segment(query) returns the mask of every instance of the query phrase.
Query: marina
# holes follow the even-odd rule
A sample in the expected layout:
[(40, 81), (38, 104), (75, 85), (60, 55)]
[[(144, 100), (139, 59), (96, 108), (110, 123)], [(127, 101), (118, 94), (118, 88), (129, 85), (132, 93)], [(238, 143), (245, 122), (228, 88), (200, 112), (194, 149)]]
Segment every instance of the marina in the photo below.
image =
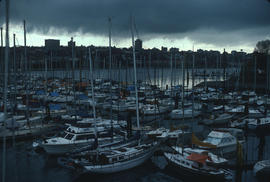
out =
[[(136, 15), (130, 13), (129, 26), (129, 36), (119, 37), (115, 33), (118, 29), (113, 26), (125, 27), (128, 23), (120, 24), (109, 16), (105, 33), (100, 33), (109, 45), (104, 46), (84, 45), (79, 46), (75, 44), (79, 34), (88, 35), (87, 30), (78, 25), (80, 32), (69, 39), (68, 46), (60, 46), (60, 40), (46, 38), (44, 47), (29, 46), (28, 40), (33, 41), (33, 31), (40, 30), (43, 26), (37, 28), (30, 21), (22, 20), (23, 30), (14, 19), (13, 9), (20, 9), (8, 0), (0, 1), (0, 10), (4, 9), (5, 21), (0, 20), (1, 32), (0, 67), (0, 146), (1, 181), (20, 182), (81, 182), (86, 181), (109, 182), (151, 182), (228, 181), (235, 182), (269, 182), (270, 176), (270, 52), (270, 40), (258, 41), (253, 52), (249, 53), (232, 50), (230, 54), (226, 49), (222, 51), (194, 49), (194, 40), (192, 50), (180, 50), (176, 47), (143, 49), (138, 30), (146, 27), (137, 28)], [(124, 37), (132, 43), (130, 48), (119, 48), (115, 46), (114, 37), (123, 40)], [(16, 31), (23, 32), (23, 47), (13, 33), (13, 46), (10, 40), (10, 33), (16, 24)], [(51, 34), (54, 30), (51, 26), (46, 28)], [(75, 33), (68, 30), (65, 34)], [(199, 44), (203, 47), (208, 44)]]

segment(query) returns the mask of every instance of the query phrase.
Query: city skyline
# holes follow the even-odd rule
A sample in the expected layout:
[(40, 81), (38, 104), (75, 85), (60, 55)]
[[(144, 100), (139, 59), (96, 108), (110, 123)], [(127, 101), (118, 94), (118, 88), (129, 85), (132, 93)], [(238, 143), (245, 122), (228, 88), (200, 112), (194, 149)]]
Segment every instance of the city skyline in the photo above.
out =
[[(75, 2), (69, 1), (65, 3), (61, 1), (45, 1), (47, 2), (28, 0), (27, 3), (23, 0), (15, 3), (11, 0), (10, 9), (10, 39), (15, 32), (17, 39), (15, 44), (23, 45), (23, 19), (26, 19), (27, 37), (27, 46), (44, 46), (44, 39), (59, 39), (61, 45), (66, 45), (72, 36), (78, 46), (83, 45), (108, 46), (108, 17), (112, 17), (112, 46), (121, 47), (131, 47), (131, 36), (129, 26), (131, 13), (135, 19), (137, 38), (143, 40), (143, 49), (167, 47), (176, 47), (182, 50), (192, 50), (194, 45), (194, 50), (198, 49), (223, 51), (224, 48), (229, 52), (233, 50), (240, 51), (241, 49), (246, 52), (253, 52), (257, 42), (261, 40), (270, 39), (270, 25), (268, 21), (270, 16), (270, 4), (265, 0), (258, 1), (250, 0), (236, 2), (231, 0), (225, 2), (221, 1), (208, 0), (203, 2), (196, 0), (192, 0), (189, 2), (181, 2), (173, 0), (165, 2), (159, 0), (155, 2), (151, 0), (146, 2), (138, 1), (131, 1), (128, 3), (122, 0), (115, 0), (110, 3), (105, 3), (105, 1), (90, 1), (92, 2), (79, 1)], [(0, 25), (4, 27), (4, 4), (2, 0), (0, 10)], [(166, 12), (161, 11), (163, 7), (166, 8)]]

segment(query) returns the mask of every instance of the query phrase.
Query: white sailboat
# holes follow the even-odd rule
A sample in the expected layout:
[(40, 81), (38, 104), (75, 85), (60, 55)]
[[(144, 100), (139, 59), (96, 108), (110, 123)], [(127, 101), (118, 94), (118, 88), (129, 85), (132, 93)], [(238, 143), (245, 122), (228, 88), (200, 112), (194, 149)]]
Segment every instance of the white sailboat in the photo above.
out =
[[(80, 165), (87, 171), (94, 173), (102, 173), (100, 174), (113, 173), (123, 171), (137, 166), (143, 163), (151, 157), (153, 153), (156, 149), (159, 143), (151, 141), (145, 144), (139, 144), (132, 147), (120, 147), (116, 149), (99, 153), (97, 156), (98, 161), (90, 161), (86, 159), (85, 161), (80, 160), (78, 163)], [(134, 76), (136, 100), (136, 110), (137, 126), (140, 132), (139, 114), (138, 101), (137, 81), (136, 68), (135, 45), (134, 45), (133, 22), (132, 25), (131, 31), (132, 35), (133, 54)]]

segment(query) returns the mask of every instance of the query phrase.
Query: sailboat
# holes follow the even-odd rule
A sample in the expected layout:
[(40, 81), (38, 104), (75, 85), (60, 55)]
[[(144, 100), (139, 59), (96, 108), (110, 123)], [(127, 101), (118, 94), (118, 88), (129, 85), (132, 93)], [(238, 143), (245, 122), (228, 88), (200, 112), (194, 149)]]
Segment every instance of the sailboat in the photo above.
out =
[[(126, 147), (127, 146), (116, 148), (112, 150), (98, 152), (94, 160), (85, 159), (75, 160), (76, 164), (83, 167), (85, 171), (93, 173), (98, 173), (102, 174), (119, 172), (133, 168), (143, 163), (150, 158), (158, 146), (159, 142), (153, 142), (152, 140), (141, 143), (140, 141), (136, 146)], [(133, 24), (131, 30), (132, 35), (133, 55), (134, 75), (136, 102), (136, 110), (137, 126), (140, 132), (139, 116), (138, 99), (137, 81), (136, 68), (136, 64), (135, 47), (134, 43)], [(139, 140), (143, 139), (141, 137)]]
[[(47, 153), (52, 154), (64, 154), (70, 152), (72, 152), (77, 149), (83, 148), (90, 145), (90, 148), (95, 149), (100, 145), (110, 144), (112, 140), (115, 142), (121, 142), (123, 139), (123, 137), (119, 135), (114, 135), (114, 134), (109, 127), (104, 127), (104, 125), (100, 125), (107, 120), (97, 119), (96, 116), (96, 111), (95, 104), (93, 104), (93, 122), (78, 121), (77, 124), (82, 124), (78, 126), (71, 125), (68, 127), (63, 135), (59, 137), (54, 137), (46, 140), (41, 143), (41, 147), (43, 147)], [(94, 87), (93, 80), (93, 73), (92, 69), (91, 52), (89, 47), (89, 57), (91, 77), (91, 82), (92, 100), (95, 101)], [(98, 125), (97, 123), (98, 120)]]
[(180, 153), (175, 154), (171, 153), (164, 153), (165, 157), (172, 168), (173, 170), (177, 171), (182, 175), (188, 176), (190, 180), (191, 179), (193, 180), (195, 179), (201, 181), (210, 181), (225, 180), (225, 177), (226, 173), (224, 170), (215, 168), (207, 164), (206, 160), (209, 160), (208, 155), (193, 152), (190, 154), (185, 153), (185, 155), (179, 154)]

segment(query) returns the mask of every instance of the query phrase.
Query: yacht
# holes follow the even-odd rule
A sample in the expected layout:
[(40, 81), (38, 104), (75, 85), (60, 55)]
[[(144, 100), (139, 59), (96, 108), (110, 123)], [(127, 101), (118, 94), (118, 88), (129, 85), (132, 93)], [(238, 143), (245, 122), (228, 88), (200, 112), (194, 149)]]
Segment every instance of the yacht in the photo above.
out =
[[(85, 127), (80, 126), (80, 127), (69, 125), (69, 126), (64, 133), (63, 132), (60, 136), (49, 138), (50, 139), (46, 139), (39, 145), (49, 154), (57, 155), (61, 154), (64, 154), (83, 147), (91, 145), (94, 145), (96, 142), (95, 128), (87, 126)], [(103, 126), (98, 126), (100, 127), (96, 127), (96, 129), (98, 137), (98, 144), (103, 144), (109, 142), (111, 142), (112, 139), (112, 135), (114, 141), (119, 140), (119, 141), (123, 139), (123, 137), (121, 136), (114, 136), (110, 131), (106, 130)]]
[(199, 146), (199, 147), (204, 149), (208, 149), (212, 152), (218, 155), (220, 155), (222, 156), (236, 152), (237, 148), (237, 138), (227, 131), (211, 131), (203, 142), (204, 143), (206, 143), (212, 145), (211, 147), (203, 146)]

